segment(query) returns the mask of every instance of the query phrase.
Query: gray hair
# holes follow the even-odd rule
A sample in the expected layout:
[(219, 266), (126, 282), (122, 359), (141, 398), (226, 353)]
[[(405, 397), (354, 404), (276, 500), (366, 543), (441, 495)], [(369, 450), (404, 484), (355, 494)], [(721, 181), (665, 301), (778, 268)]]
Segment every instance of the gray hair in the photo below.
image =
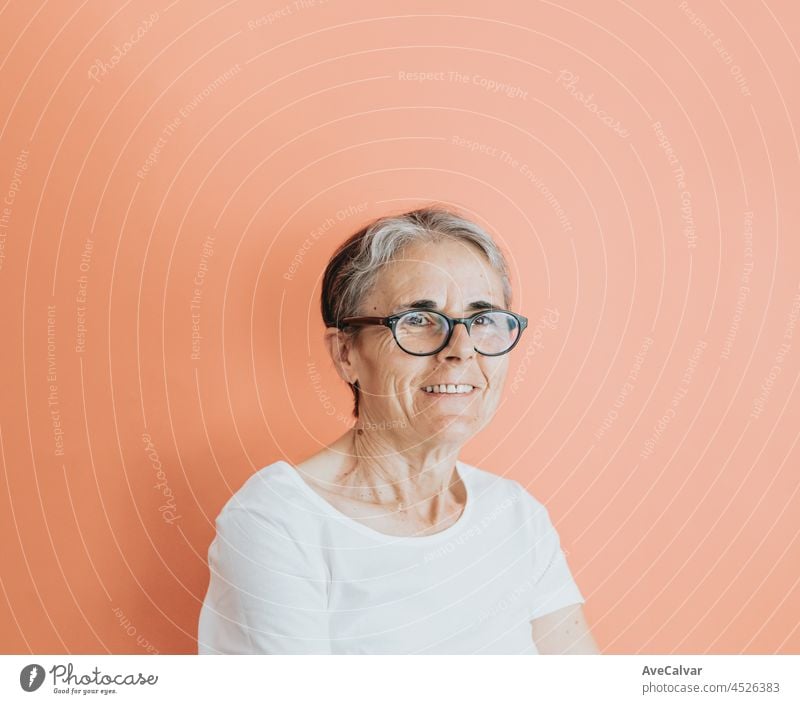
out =
[[(511, 300), (511, 287), (506, 260), (495, 242), (481, 227), (452, 211), (437, 205), (377, 219), (350, 236), (333, 254), (324, 272), (321, 295), (321, 313), (326, 327), (339, 327), (343, 318), (359, 315), (361, 302), (373, 288), (384, 265), (399, 257), (407, 246), (418, 243), (437, 242), (447, 239), (473, 244), (486, 257), (492, 267), (501, 276), (505, 307), (509, 308)], [(357, 382), (350, 384), (354, 397), (353, 417), (358, 418), (360, 390)], [(354, 338), (361, 328), (347, 331)]]

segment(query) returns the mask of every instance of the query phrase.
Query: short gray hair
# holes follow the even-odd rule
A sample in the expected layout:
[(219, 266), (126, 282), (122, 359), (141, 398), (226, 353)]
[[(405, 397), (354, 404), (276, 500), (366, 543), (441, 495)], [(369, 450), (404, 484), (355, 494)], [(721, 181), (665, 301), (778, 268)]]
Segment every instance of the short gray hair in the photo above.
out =
[[(321, 313), (326, 327), (340, 327), (339, 321), (347, 317), (360, 315), (360, 303), (372, 289), (378, 278), (382, 266), (399, 257), (407, 246), (418, 243), (437, 242), (448, 239), (469, 243), (477, 247), (501, 277), (505, 307), (509, 308), (512, 294), (507, 264), (503, 254), (491, 237), (478, 225), (453, 211), (438, 205), (434, 205), (375, 220), (350, 236), (333, 254), (324, 272), (321, 295)], [(359, 406), (358, 381), (350, 385), (354, 395), (353, 417), (358, 418)], [(348, 333), (354, 337), (360, 331), (358, 327)]]

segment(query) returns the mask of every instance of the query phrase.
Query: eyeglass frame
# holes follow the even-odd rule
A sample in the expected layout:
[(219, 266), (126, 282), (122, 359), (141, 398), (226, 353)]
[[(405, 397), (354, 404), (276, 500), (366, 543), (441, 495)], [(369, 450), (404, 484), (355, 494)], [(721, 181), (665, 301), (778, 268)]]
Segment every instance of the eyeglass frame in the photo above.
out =
[[(440, 311), (421, 308), (412, 308), (386, 317), (366, 316), (347, 317), (336, 323), (336, 327), (340, 329), (352, 325), (381, 325), (389, 328), (398, 347), (406, 353), (415, 356), (429, 356), (437, 354), (447, 347), (457, 324), (463, 323), (471, 340), (471, 326), (477, 318), (488, 313), (502, 312), (509, 315), (516, 319), (519, 326), (519, 334), (513, 344), (505, 351), (492, 354), (481, 352), (473, 346), (474, 351), (484, 356), (496, 357), (508, 354), (519, 342), (528, 324), (528, 320), (526, 317), (505, 309), (486, 309), (466, 318), (457, 318), (449, 316)], [(436, 313), (447, 321), (448, 331), (444, 341), (441, 346), (432, 352), (424, 353), (410, 352), (401, 346), (396, 336), (396, 325), (401, 317), (413, 312), (426, 313)]]

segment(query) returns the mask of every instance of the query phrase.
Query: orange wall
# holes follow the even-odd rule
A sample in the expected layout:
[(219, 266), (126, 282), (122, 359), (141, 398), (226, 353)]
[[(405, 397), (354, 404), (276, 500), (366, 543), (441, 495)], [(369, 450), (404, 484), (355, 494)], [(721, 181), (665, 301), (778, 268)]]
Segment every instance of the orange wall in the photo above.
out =
[(0, 285), (3, 325), (0, 427), (2, 571), (0, 650), (5, 653), (194, 653), (197, 618), (209, 577), (205, 560), (217, 511), (252, 472), (280, 458), (300, 460), (344, 431), (351, 396), (332, 370), (321, 343), (319, 289), (322, 270), (336, 245), (370, 218), (432, 201), (451, 204), (491, 229), (512, 261), (515, 307), (532, 321), (513, 357), (505, 400), (493, 423), (464, 450), (463, 460), (519, 480), (549, 508), (586, 601), (586, 616), (607, 653), (787, 653), (800, 651), (799, 529), (800, 310), (798, 8), (786, 0), (749, 3), (544, 3), (455, 1), (323, 2), (22, 2), (4, 4), (0, 21)]

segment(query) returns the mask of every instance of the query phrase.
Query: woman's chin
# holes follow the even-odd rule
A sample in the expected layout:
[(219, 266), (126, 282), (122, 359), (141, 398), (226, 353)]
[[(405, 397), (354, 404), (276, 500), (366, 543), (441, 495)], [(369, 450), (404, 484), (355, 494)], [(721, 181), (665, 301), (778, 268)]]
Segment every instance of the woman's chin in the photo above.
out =
[(435, 434), (439, 437), (461, 436), (468, 438), (475, 433), (480, 423), (478, 418), (472, 414), (458, 413), (445, 413), (441, 412), (431, 413), (424, 411), (417, 416), (417, 425), (420, 429), (424, 427), (428, 429), (430, 434)]

